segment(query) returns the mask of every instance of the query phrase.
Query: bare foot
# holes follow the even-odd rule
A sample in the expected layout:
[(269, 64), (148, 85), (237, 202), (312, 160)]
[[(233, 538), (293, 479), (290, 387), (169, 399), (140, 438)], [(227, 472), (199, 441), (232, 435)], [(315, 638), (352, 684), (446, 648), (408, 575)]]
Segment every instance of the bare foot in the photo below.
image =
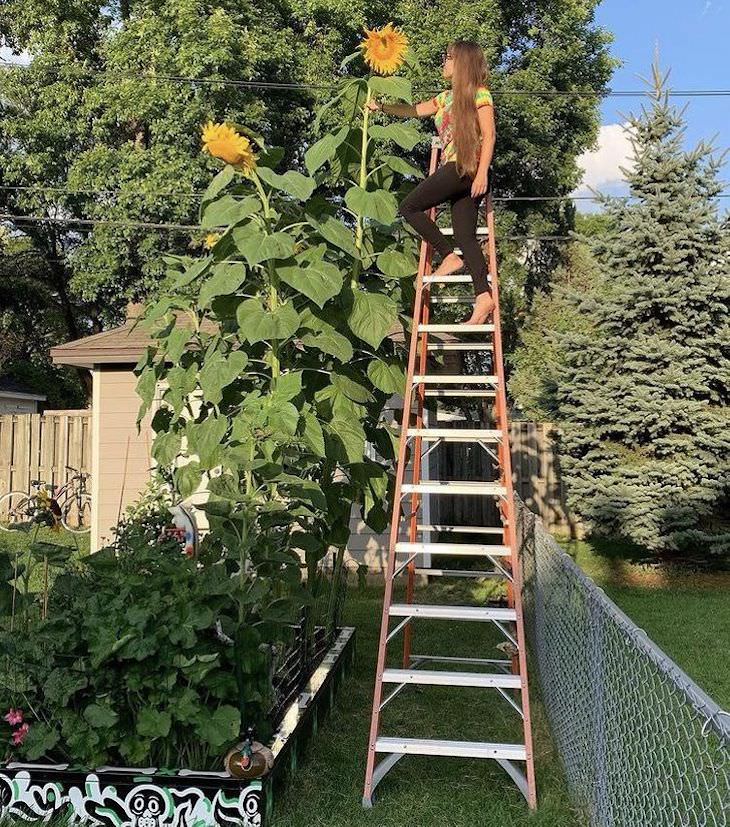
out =
[(489, 292), (485, 292), (476, 297), (474, 311), (469, 319), (464, 322), (464, 324), (471, 325), (480, 325), (485, 323), (494, 309), (494, 302)]
[(438, 268), (433, 274), (439, 276), (451, 274), (462, 268), (463, 264), (463, 259), (455, 253), (451, 253), (444, 258)]

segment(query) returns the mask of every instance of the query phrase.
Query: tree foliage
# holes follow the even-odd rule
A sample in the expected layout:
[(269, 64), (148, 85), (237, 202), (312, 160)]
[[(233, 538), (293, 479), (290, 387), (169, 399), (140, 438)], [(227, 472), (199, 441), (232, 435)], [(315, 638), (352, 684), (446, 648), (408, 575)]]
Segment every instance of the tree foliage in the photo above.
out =
[(726, 514), (730, 449), (728, 407), (730, 371), (728, 304), (730, 297), (730, 253), (727, 230), (718, 215), (717, 194), (723, 189), (718, 177), (722, 161), (705, 142), (688, 152), (682, 148), (684, 113), (668, 103), (666, 80), (655, 66), (651, 106), (629, 120), (636, 166), (626, 173), (633, 201), (607, 200), (604, 207), (612, 219), (608, 233), (590, 245), (601, 274), (600, 291), (591, 290), (575, 308), (591, 323), (582, 322), (563, 336), (563, 367), (559, 366), (556, 392), (557, 414), (563, 430), (563, 462), (572, 507), (599, 533), (620, 536), (653, 549), (725, 552), (730, 544)]

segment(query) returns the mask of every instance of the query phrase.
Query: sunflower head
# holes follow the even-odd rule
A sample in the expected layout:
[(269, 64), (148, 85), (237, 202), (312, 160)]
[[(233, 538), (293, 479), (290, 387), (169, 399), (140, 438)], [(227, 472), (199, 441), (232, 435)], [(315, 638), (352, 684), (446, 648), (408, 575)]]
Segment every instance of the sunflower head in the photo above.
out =
[(251, 172), (256, 167), (256, 160), (249, 140), (225, 123), (215, 124), (209, 121), (203, 129), (202, 137), (203, 149), (208, 152), (214, 157), (239, 168), (245, 173)]
[(393, 23), (389, 23), (381, 29), (369, 30), (365, 27), (366, 38), (359, 46), (363, 49), (365, 62), (376, 72), (386, 75), (395, 73), (404, 61), (408, 45), (406, 35), (394, 28)]
[(219, 233), (211, 233), (207, 234), (204, 240), (204, 244), (205, 248), (209, 250), (213, 248), (215, 245), (223, 236)]

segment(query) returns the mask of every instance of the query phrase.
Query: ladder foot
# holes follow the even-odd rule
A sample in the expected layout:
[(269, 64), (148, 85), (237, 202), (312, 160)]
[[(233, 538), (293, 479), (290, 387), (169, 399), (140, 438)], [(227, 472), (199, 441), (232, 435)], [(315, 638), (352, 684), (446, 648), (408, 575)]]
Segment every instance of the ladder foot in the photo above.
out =
[(374, 800), (372, 796), (368, 797), (369, 796), (363, 796), (362, 801), (362, 805), (363, 809), (372, 809), (374, 805)]

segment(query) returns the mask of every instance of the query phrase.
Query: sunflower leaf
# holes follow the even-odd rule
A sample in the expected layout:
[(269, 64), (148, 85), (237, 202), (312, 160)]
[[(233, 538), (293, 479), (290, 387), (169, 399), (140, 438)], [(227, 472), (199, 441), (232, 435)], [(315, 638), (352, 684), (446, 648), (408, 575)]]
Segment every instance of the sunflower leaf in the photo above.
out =
[(411, 151), (417, 144), (423, 140), (423, 136), (416, 128), (402, 124), (394, 123), (383, 126), (376, 124), (369, 128), (369, 132), (370, 136), (376, 139), (388, 141), (393, 141), (404, 149)]
[(353, 305), (348, 320), (348, 325), (354, 334), (376, 349), (397, 321), (398, 305), (386, 295), (358, 290), (353, 294)]
[(305, 201), (310, 198), (316, 186), (316, 182), (312, 179), (292, 169), (281, 175), (266, 167), (262, 167), (258, 169), (259, 177), (265, 182), (276, 189), (286, 192), (301, 201)]
[(382, 189), (368, 191), (358, 186), (353, 186), (345, 193), (345, 204), (352, 210), (362, 216), (366, 216), (374, 219), (382, 224), (390, 224), (394, 222), (397, 214), (397, 202), (392, 193)]
[(412, 86), (411, 82), (408, 78), (397, 76), (386, 77), (378, 76), (372, 76), (368, 83), (371, 90), (376, 93), (388, 96), (411, 103), (412, 101)]

